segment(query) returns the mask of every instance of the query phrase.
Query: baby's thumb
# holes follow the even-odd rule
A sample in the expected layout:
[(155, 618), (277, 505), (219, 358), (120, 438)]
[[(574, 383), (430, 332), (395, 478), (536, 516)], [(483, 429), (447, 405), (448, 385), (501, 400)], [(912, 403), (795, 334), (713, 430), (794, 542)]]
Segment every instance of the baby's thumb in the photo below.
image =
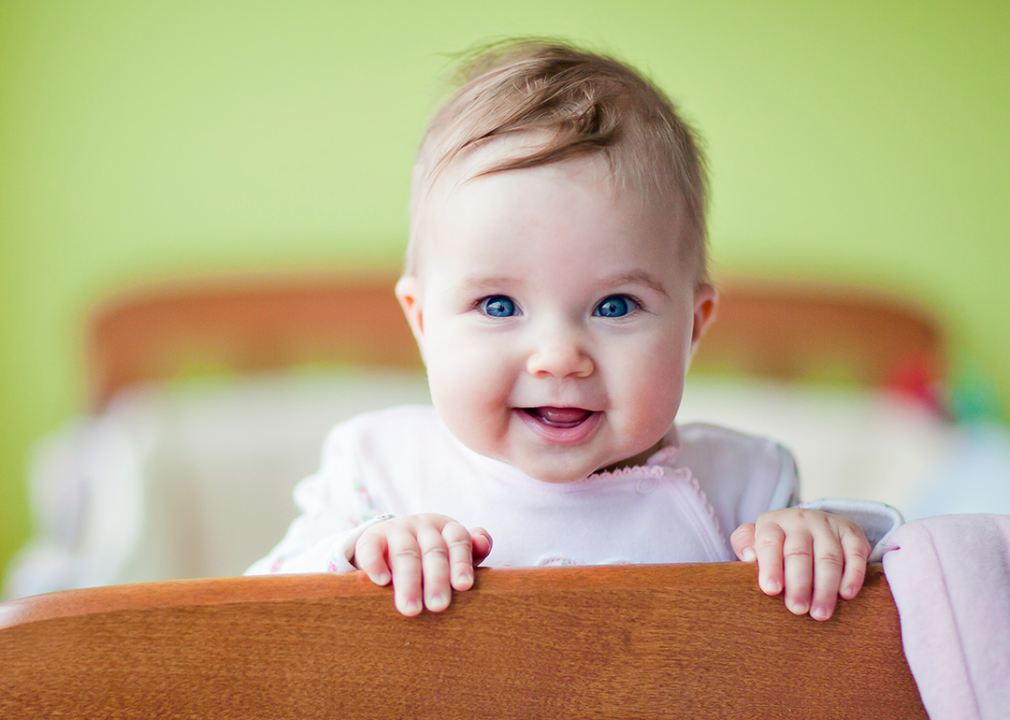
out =
[(755, 525), (752, 523), (746, 523), (739, 526), (732, 534), (730, 539), (732, 548), (739, 559), (748, 562), (753, 562), (756, 558), (756, 554), (754, 549), (755, 535)]

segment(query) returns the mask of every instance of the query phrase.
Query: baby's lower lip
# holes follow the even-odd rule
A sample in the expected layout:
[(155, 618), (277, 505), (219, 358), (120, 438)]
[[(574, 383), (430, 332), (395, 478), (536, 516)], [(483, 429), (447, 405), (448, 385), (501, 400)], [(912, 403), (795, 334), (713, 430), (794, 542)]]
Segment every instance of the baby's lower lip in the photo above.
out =
[(542, 407), (517, 409), (518, 417), (539, 436), (549, 442), (559, 444), (575, 444), (586, 438), (595, 430), (603, 413), (579, 408), (563, 408), (546, 406)]

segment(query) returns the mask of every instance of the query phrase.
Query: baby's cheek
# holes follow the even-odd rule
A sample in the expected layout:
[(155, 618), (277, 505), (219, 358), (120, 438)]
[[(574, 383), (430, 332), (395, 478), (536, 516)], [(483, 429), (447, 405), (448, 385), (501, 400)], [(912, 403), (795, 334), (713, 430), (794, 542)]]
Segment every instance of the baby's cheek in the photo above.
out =
[(657, 387), (654, 383), (641, 388), (641, 392), (637, 393), (637, 402), (634, 403), (633, 420), (636, 432), (652, 436), (657, 439), (667, 432), (674, 421), (680, 398), (680, 394), (669, 387)]
[(628, 374), (626, 388), (626, 406), (628, 429), (630, 433), (661, 436), (668, 430), (674, 419), (682, 397), (684, 369), (682, 365), (652, 358), (650, 362), (646, 362), (639, 373)]
[(507, 427), (504, 409), (511, 390), (505, 374), (495, 371), (494, 363), (482, 362), (477, 358), (467, 357), (462, 354), (435, 367), (429, 367), (429, 383), (434, 404), (440, 416), (456, 437), (473, 449), (487, 449), (488, 443), (503, 435)]

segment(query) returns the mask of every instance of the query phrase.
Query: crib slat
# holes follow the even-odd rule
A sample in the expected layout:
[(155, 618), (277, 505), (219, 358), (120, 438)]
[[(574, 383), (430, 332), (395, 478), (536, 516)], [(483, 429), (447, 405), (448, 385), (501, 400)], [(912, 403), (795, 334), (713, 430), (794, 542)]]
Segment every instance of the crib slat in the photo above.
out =
[(390, 589), (374, 587), (361, 574), (191, 580), (55, 593), (0, 605), (0, 718), (387, 718), (747, 718), (927, 718), (902, 653), (897, 613), (879, 566), (871, 568), (867, 584), (857, 599), (844, 603), (826, 624), (788, 614), (779, 598), (767, 598), (757, 591), (753, 565), (738, 564), (551, 568), (479, 571), (475, 590), (457, 596), (447, 612), (405, 619), (394, 612)]

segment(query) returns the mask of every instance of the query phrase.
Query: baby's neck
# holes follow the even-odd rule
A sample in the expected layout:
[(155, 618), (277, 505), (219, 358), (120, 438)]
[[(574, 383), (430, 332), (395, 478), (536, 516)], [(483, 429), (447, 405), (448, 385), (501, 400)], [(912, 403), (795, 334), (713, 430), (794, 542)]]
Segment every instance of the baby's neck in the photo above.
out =
[(633, 456), (607, 466), (596, 471), (597, 473), (610, 472), (624, 468), (644, 465), (648, 459), (663, 447), (663, 439), (659, 439), (653, 446), (646, 450)]

